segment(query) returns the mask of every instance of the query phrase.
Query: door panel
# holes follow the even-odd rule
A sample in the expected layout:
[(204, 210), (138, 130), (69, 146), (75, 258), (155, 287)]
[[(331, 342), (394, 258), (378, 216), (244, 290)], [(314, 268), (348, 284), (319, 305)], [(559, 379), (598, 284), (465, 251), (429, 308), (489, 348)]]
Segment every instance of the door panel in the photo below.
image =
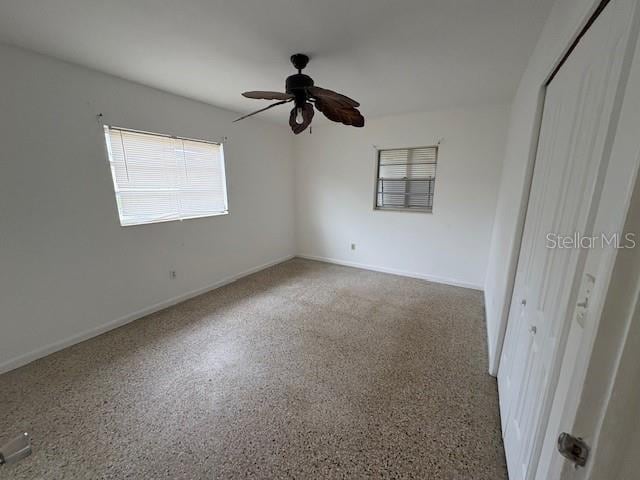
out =
[(508, 467), (512, 480), (528, 479), (534, 474), (547, 417), (555, 389), (567, 328), (567, 320), (573, 310), (576, 278), (585, 254), (578, 248), (547, 248), (547, 233), (570, 236), (575, 234), (591, 235), (593, 213), (598, 205), (597, 187), (604, 177), (607, 165), (605, 146), (610, 131), (614, 100), (620, 83), (624, 53), (629, 39), (636, 0), (612, 0), (589, 29), (547, 88), (537, 154), (508, 324), (498, 377), (503, 434)]

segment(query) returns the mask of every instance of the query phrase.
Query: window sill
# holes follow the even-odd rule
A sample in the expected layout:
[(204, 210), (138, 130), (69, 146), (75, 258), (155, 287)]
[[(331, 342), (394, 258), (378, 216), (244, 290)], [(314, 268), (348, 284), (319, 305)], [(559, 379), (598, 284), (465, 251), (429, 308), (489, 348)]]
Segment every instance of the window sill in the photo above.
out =
[(124, 225), (120, 219), (120, 226), (125, 228), (146, 225), (164, 223), (175, 222), (179, 222), (188, 220), (228, 215), (229, 211), (224, 212), (212, 213), (192, 216), (181, 218), (161, 219), (145, 221), (142, 221), (134, 223), (126, 223)]
[(374, 211), (381, 211), (402, 212), (425, 213), (431, 214), (433, 213), (433, 209), (418, 208), (406, 208), (384, 207), (376, 207), (378, 206), (374, 207)]

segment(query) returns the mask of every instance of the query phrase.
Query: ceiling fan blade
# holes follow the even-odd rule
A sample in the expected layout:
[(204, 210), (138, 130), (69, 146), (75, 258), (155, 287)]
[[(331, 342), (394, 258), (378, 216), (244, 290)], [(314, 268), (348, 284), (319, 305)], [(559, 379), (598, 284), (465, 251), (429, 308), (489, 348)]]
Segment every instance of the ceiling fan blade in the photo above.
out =
[(297, 112), (297, 107), (294, 107), (291, 111), (289, 122), (293, 132), (297, 135), (306, 129), (310, 124), (312, 120), (314, 115), (314, 111), (313, 107), (310, 103), (306, 103), (302, 109), (302, 115), (303, 121), (300, 125), (296, 122)]
[(361, 113), (356, 109), (354, 109), (355, 114), (352, 117), (352, 121), (351, 125), (355, 127), (362, 128), (365, 124), (365, 120)]
[(242, 93), (243, 97), (254, 99), (277, 100), (286, 100), (294, 98), (294, 96), (290, 94), (286, 93), (269, 91), (251, 91)]
[(346, 96), (330, 90), (315, 86), (307, 87), (307, 91), (315, 98), (320, 98), (326, 100), (332, 100), (352, 107), (356, 107), (360, 106), (360, 103)]
[(363, 127), (365, 122), (364, 118), (356, 108), (352, 107), (346, 107), (336, 102), (325, 100), (317, 97), (315, 103), (317, 109), (323, 113), (327, 118), (335, 122), (356, 127)]
[(293, 99), (289, 99), (274, 103), (266, 107), (253, 112), (245, 115), (233, 121), (233, 123), (240, 121), (249, 117), (267, 110), (276, 106), (290, 102)]

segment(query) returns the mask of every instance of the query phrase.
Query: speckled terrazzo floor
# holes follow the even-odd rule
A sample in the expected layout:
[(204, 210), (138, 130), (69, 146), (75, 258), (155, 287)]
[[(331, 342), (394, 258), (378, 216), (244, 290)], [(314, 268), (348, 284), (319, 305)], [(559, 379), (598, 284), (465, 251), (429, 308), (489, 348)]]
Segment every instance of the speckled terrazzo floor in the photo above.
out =
[(34, 455), (15, 465), (0, 467), (0, 479), (77, 479), (392, 478), (497, 480), (507, 478), (499, 427), (496, 382), (487, 372), (482, 296), (480, 292), (412, 279), (298, 259), (293, 259), (0, 376), (0, 437), (26, 430), (33, 435)]

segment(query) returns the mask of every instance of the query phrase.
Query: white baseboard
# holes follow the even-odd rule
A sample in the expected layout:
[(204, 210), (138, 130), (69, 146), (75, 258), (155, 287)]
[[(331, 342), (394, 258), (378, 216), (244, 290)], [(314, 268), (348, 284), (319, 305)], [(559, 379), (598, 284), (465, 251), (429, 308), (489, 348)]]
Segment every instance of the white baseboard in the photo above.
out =
[(25, 365), (33, 361), (70, 346), (89, 339), (148, 315), (202, 294), (233, 282), (241, 278), (294, 258), (294, 255), (289, 255), (225, 278), (207, 286), (185, 293), (137, 311), (94, 328), (85, 331), (66, 339), (48, 345), (11, 359), (0, 364), (0, 374)]
[(448, 278), (419, 273), (395, 269), (366, 264), (335, 259), (326, 257), (304, 254), (297, 254), (296, 257), (317, 261), (368, 270), (408, 277), (421, 279), (433, 282), (483, 291), (484, 289), (483, 285), (475, 284)]

